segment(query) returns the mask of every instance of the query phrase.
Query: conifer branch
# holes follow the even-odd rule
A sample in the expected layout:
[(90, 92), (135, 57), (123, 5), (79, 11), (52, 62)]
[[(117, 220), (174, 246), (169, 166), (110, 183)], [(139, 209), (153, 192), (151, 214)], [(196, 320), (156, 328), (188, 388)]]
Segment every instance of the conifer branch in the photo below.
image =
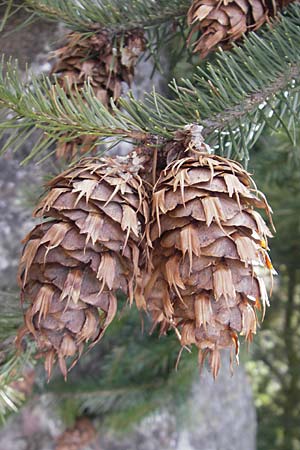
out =
[(236, 47), (231, 53), (220, 52), (212, 63), (197, 68), (192, 80), (182, 80), (180, 86), (174, 81), (171, 85), (174, 97), (170, 100), (156, 93), (146, 94), (144, 101), (138, 101), (132, 96), (120, 101), (123, 111), (118, 110), (112, 102), (113, 114), (106, 109), (94, 95), (91, 87), (87, 85), (84, 90), (71, 95), (65, 92), (45, 76), (38, 80), (33, 78), (30, 85), (20, 81), (16, 67), (11, 66), (5, 77), (3, 62), (0, 78), (0, 106), (14, 110), (15, 116), (0, 125), (3, 130), (10, 127), (16, 127), (24, 131), (23, 136), (34, 127), (44, 130), (47, 134), (46, 141), (39, 143), (38, 152), (49, 148), (49, 143), (68, 133), (67, 139), (71, 140), (80, 135), (97, 135), (100, 141), (109, 137), (115, 141), (130, 139), (139, 141), (156, 136), (163, 140), (172, 138), (174, 132), (189, 123), (197, 123), (204, 126), (204, 134), (217, 153), (247, 161), (249, 157), (248, 150), (255, 143), (265, 125), (274, 129), (283, 128), (289, 136), (291, 141), (295, 142), (295, 128), (300, 114), (299, 79), (300, 55), (300, 5), (296, 4), (289, 7), (285, 16), (271, 29), (269, 25), (259, 34), (251, 33), (242, 46)]
[[(20, 13), (20, 11), (24, 9), (25, 5), (24, 1), (6, 0), (8, 1), (0, 1), (0, 11), (2, 14), (2, 18), (0, 18), (0, 29), (1, 37), (5, 36), (6, 37), (12, 33), (12, 30), (6, 32), (5, 28), (12, 18)], [(33, 11), (31, 14), (28, 14), (27, 18), (17, 25), (13, 26), (13, 33), (25, 27), (33, 22), (37, 16)]]
[(16, 352), (16, 349), (8, 347), (5, 351), (0, 351), (0, 424), (5, 422), (7, 416), (11, 413), (17, 412), (26, 399), (25, 393), (20, 389), (18, 387), (18, 383), (24, 383), (24, 372), (25, 368), (33, 367), (34, 344), (30, 344), (24, 353)]
[(127, 31), (139, 27), (149, 27), (159, 25), (163, 23), (186, 15), (190, 4), (190, 0), (175, 0), (171, 3), (167, 0), (162, 0), (159, 2), (154, 2), (150, 0), (137, 0), (129, 2), (125, 0), (103, 0), (99, 1), (87, 0), (71, 1), (57, 0), (25, 0), (25, 5), (31, 11), (48, 18), (56, 21), (59, 19), (66, 23), (70, 28), (80, 31), (92, 31), (96, 28), (102, 27), (107, 28), (111, 31)]
[(15, 335), (18, 329), (23, 323), (23, 316), (20, 310), (20, 304), (18, 300), (18, 294), (9, 292), (0, 292), (0, 299), (1, 310), (0, 321), (0, 424), (4, 422), (8, 414), (19, 411), (18, 410), (25, 400), (25, 396), (23, 392), (18, 389), (18, 383), (24, 381), (24, 370), (33, 364), (34, 344), (29, 344), (25, 352), (21, 352), (16, 349), (14, 341)]
[(23, 316), (21, 312), (17, 293), (7, 292), (0, 292), (0, 299), (1, 310), (0, 321), (0, 424), (4, 422), (8, 414), (18, 411), (25, 400), (25, 394), (18, 387), (18, 383), (24, 383), (24, 371), (33, 366), (34, 362), (33, 360), (35, 349), (34, 343), (29, 343), (24, 353), (16, 349), (14, 340), (17, 331), (23, 323)]
[(13, 0), (8, 0), (8, 1), (4, 3), (2, 1), (0, 4), (0, 8), (3, 7), (5, 7), (3, 18), (1, 19), (0, 26), (0, 32), (2, 32), (7, 21), (14, 11), (14, 4)]
[(300, 66), (297, 64), (290, 66), (288, 73), (283, 74), (271, 84), (264, 89), (253, 94), (246, 98), (244, 102), (229, 109), (227, 109), (222, 113), (217, 114), (213, 119), (204, 119), (201, 123), (204, 128), (203, 136), (208, 135), (216, 129), (220, 129), (230, 124), (232, 120), (237, 120), (245, 116), (245, 113), (250, 113), (255, 108), (265, 103), (267, 99), (275, 95), (280, 91), (283, 91), (287, 86), (287, 85), (300, 77)]

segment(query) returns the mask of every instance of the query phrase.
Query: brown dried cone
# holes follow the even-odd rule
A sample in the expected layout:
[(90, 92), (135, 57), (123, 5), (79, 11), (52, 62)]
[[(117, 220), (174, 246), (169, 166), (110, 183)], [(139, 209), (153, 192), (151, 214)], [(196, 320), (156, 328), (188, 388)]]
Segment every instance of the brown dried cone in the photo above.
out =
[(257, 30), (265, 23), (278, 14), (277, 12), (295, 0), (198, 0), (194, 0), (188, 12), (188, 23), (192, 28), (188, 40), (190, 42), (194, 33), (201, 33), (201, 35), (193, 44), (194, 48), (194, 52), (199, 52), (201, 58), (205, 58), (212, 50), (216, 50), (218, 46), (228, 49), (232, 43), (242, 38), (246, 32)]
[(143, 255), (143, 234), (144, 224), (148, 219), (148, 209), (145, 191), (139, 173), (143, 160), (133, 153), (129, 156), (112, 158), (86, 158), (54, 179), (49, 184), (49, 191), (35, 211), (35, 216), (48, 219), (34, 228), (25, 239), (25, 248), (20, 262), (19, 277), (23, 300), (27, 300), (31, 303), (25, 314), (25, 326), (19, 333), (19, 341), (27, 332), (34, 337), (41, 354), (45, 357), (45, 368), (50, 378), (53, 364), (57, 357), (64, 377), (67, 373), (66, 358), (72, 357), (74, 366), (82, 352), (85, 343), (95, 344), (102, 337), (105, 330), (116, 314), (117, 308), (116, 292), (120, 290), (124, 292), (132, 303), (134, 295), (138, 308), (145, 308), (144, 300), (140, 293), (140, 276), (138, 264)]
[(70, 88), (79, 89), (83, 87), (85, 81), (89, 81), (93, 87), (97, 98), (106, 106), (110, 107), (109, 98), (116, 100), (120, 97), (122, 90), (122, 83), (124, 82), (130, 85), (133, 79), (134, 69), (138, 58), (144, 50), (145, 44), (142, 30), (134, 30), (121, 35), (114, 37), (106, 30), (102, 30), (89, 37), (84, 37), (81, 33), (75, 32), (71, 33), (68, 37), (68, 43), (63, 47), (55, 51), (54, 55), (58, 60), (52, 70), (53, 74), (57, 75), (61, 86), (66, 90)]
[[(238, 356), (238, 334), (243, 335), (250, 342), (257, 328), (257, 316), (256, 311), (262, 309), (264, 314), (265, 308), (269, 303), (264, 281), (259, 275), (259, 269), (265, 267), (272, 270), (272, 266), (267, 253), (267, 239), (271, 234), (264, 221), (255, 208), (264, 209), (270, 218), (270, 209), (263, 195), (255, 187), (248, 173), (236, 162), (218, 156), (207, 154), (205, 144), (198, 145), (198, 150), (190, 143), (189, 148), (182, 147), (187, 153), (180, 159), (170, 163), (162, 173), (154, 188), (152, 215), (157, 217), (151, 225), (150, 238), (153, 244), (152, 262), (154, 267), (146, 285), (145, 294), (148, 308), (156, 324), (160, 323), (162, 333), (171, 328), (175, 328), (183, 346), (194, 344), (198, 347), (200, 364), (208, 354), (213, 376), (218, 374), (220, 363), (220, 349), (231, 348)], [(175, 141), (173, 147), (179, 147)]]
[(73, 427), (68, 428), (58, 437), (56, 446), (54, 450), (81, 450), (92, 444), (96, 441), (97, 437), (97, 432), (91, 420), (87, 417), (79, 417), (76, 421)]
[[(87, 37), (78, 32), (69, 33), (67, 44), (53, 53), (57, 60), (52, 70), (52, 74), (56, 75), (60, 84), (65, 91), (72, 90), (79, 90), (83, 88), (85, 82), (89, 81), (94, 90), (96, 97), (108, 108), (110, 108), (110, 99), (117, 101), (122, 94), (123, 84), (131, 85), (137, 60), (145, 48), (145, 43), (143, 32), (137, 29), (113, 37), (107, 30), (102, 30)], [(95, 142), (95, 138), (88, 136), (82, 136), (70, 142), (63, 142), (58, 145), (56, 153), (58, 158), (64, 158), (66, 159), (75, 157), (78, 153), (82, 154), (90, 150)]]
[(82, 155), (90, 152), (91, 155), (95, 154), (95, 146), (98, 139), (93, 136), (87, 135), (83, 135), (71, 140), (62, 140), (57, 143), (56, 150), (56, 159), (68, 160), (66, 161), (77, 159), (78, 155)]

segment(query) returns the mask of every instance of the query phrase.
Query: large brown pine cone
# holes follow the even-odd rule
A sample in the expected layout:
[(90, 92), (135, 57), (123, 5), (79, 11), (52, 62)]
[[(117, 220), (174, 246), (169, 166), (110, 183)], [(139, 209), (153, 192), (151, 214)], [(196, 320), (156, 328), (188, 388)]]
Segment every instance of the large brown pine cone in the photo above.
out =
[[(271, 234), (264, 221), (255, 208), (264, 209), (270, 217), (270, 209), (264, 197), (255, 187), (248, 173), (236, 162), (221, 157), (207, 154), (204, 147), (200, 151), (193, 148), (189, 149), (189, 155), (169, 164), (162, 173), (154, 189), (152, 215), (156, 218), (151, 225), (150, 238), (153, 244), (152, 262), (153, 270), (149, 276), (145, 291), (147, 305), (155, 323), (160, 323), (162, 333), (172, 328), (181, 333), (181, 346), (195, 344), (199, 350), (199, 360), (202, 361), (206, 355), (210, 355), (210, 363), (214, 377), (218, 373), (220, 361), (220, 349), (230, 348), (238, 354), (238, 333), (245, 336), (247, 341), (251, 341), (257, 327), (257, 317), (256, 310), (265, 310), (268, 300), (267, 292), (259, 271), (265, 267), (273, 269), (267, 253), (267, 239)], [(178, 149), (178, 142), (173, 145)]]
[(200, 0), (194, 0), (188, 12), (188, 24), (192, 27), (188, 41), (190, 42), (193, 35), (200, 32), (201, 36), (193, 43), (194, 48), (194, 52), (199, 52), (201, 58), (205, 58), (212, 50), (216, 50), (218, 46), (228, 49), (232, 43), (242, 38), (245, 33), (251, 31), (255, 31), (272, 18), (276, 16), (279, 10), (286, 6), (294, 0)]
[(35, 211), (35, 216), (49, 219), (35, 227), (25, 240), (25, 247), (20, 263), (19, 276), (23, 299), (28, 300), (30, 305), (25, 315), (25, 327), (19, 332), (19, 339), (29, 332), (35, 339), (42, 355), (46, 356), (45, 367), (49, 377), (55, 359), (58, 358), (61, 369), (65, 377), (67, 372), (65, 358), (72, 356), (75, 364), (83, 350), (85, 343), (95, 344), (102, 336), (106, 328), (114, 317), (117, 309), (116, 291), (120, 290), (127, 295), (131, 303), (134, 297), (139, 308), (146, 307), (140, 289), (139, 260), (143, 259), (143, 231), (148, 220), (148, 208), (145, 191), (139, 173), (142, 160), (134, 153), (126, 157), (95, 159), (87, 158), (49, 182), (49, 191)]
[[(120, 97), (124, 88), (124, 82), (127, 86), (131, 85), (137, 60), (145, 48), (145, 39), (141, 30), (135, 30), (118, 35), (115, 37), (106, 30), (102, 30), (87, 37), (78, 32), (69, 33), (67, 44), (52, 53), (58, 59), (52, 70), (52, 74), (56, 75), (60, 84), (66, 92), (70, 89), (76, 91), (82, 89), (86, 81), (89, 81), (94, 90), (96, 97), (108, 108), (110, 108), (110, 99), (117, 101)], [(89, 136), (84, 136), (69, 142), (63, 142), (58, 145), (56, 154), (58, 158), (72, 158), (79, 153), (84, 153), (90, 150), (96, 139)]]

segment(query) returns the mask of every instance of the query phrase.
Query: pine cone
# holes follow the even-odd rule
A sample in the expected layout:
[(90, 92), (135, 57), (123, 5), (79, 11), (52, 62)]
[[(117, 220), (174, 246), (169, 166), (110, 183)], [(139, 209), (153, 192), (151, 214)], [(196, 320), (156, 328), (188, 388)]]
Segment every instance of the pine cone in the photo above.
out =
[(58, 437), (56, 446), (54, 450), (81, 450), (92, 444), (97, 438), (97, 433), (95, 428), (91, 420), (87, 417), (82, 417), (77, 419), (73, 427), (68, 428)]
[(94, 89), (95, 95), (108, 109), (110, 105), (109, 101), (111, 97), (116, 100), (120, 97), (122, 89), (122, 81), (130, 85), (132, 81), (134, 73), (134, 69), (138, 58), (144, 50), (145, 44), (143, 33), (139, 30), (135, 30), (113, 38), (108, 31), (103, 30), (89, 37), (84, 37), (81, 33), (75, 32), (71, 33), (68, 37), (68, 43), (63, 47), (55, 51), (53, 55), (59, 59), (52, 70), (52, 74), (56, 74), (61, 85), (66, 91), (70, 88), (79, 89), (83, 87), (85, 81), (89, 80)]
[(28, 300), (31, 304), (25, 315), (25, 327), (19, 332), (19, 341), (27, 332), (34, 336), (41, 354), (46, 356), (45, 367), (50, 378), (53, 362), (57, 356), (63, 375), (67, 374), (65, 358), (74, 357), (73, 366), (81, 355), (85, 343), (95, 344), (102, 337), (105, 330), (116, 314), (117, 306), (116, 292), (121, 289), (132, 303), (134, 295), (138, 308), (144, 308), (145, 304), (139, 289), (140, 282), (139, 261), (143, 256), (143, 234), (144, 224), (148, 219), (146, 196), (139, 173), (142, 160), (134, 153), (126, 157), (96, 159), (92, 158), (86, 159), (49, 182), (49, 192), (36, 209), (35, 216), (50, 219), (35, 227), (25, 240), (25, 248), (20, 263), (19, 276), (23, 299)]
[[(122, 93), (124, 83), (130, 86), (133, 79), (135, 66), (138, 58), (144, 50), (145, 46), (145, 42), (142, 30), (134, 30), (118, 36), (115, 39), (107, 30), (102, 30), (89, 37), (84, 37), (81, 33), (75, 32), (69, 34), (67, 44), (63, 47), (56, 50), (53, 54), (57, 61), (52, 70), (52, 74), (56, 75), (59, 83), (66, 92), (70, 89), (76, 91), (82, 89), (86, 81), (89, 81), (94, 90), (96, 96), (109, 110), (111, 97), (115, 102), (119, 99)], [(71, 159), (79, 153), (84, 153), (90, 150), (95, 142), (95, 138), (88, 136), (83, 136), (68, 142), (63, 142), (58, 145), (56, 153), (58, 158)]]
[(61, 159), (66, 161), (71, 160), (78, 158), (78, 155), (82, 155), (90, 152), (90, 154), (94, 155), (96, 150), (95, 145), (98, 139), (93, 136), (87, 135), (82, 135), (70, 141), (58, 141), (56, 148), (56, 158), (60, 160)]
[[(190, 143), (189, 155), (170, 163), (162, 173), (154, 189), (152, 214), (157, 219), (151, 224), (150, 239), (153, 244), (152, 262), (154, 271), (149, 275), (145, 290), (147, 305), (155, 323), (161, 325), (161, 334), (173, 327), (180, 336), (182, 346), (194, 344), (199, 348), (199, 362), (210, 354), (210, 364), (214, 377), (218, 373), (220, 362), (220, 349), (230, 348), (238, 354), (238, 333), (245, 336), (247, 341), (251, 341), (257, 327), (256, 309), (262, 309), (264, 314), (265, 308), (269, 303), (263, 279), (258, 274), (257, 268), (266, 267), (273, 269), (267, 253), (267, 239), (271, 234), (260, 214), (254, 208), (264, 209), (270, 217), (270, 209), (264, 197), (255, 187), (248, 173), (236, 162), (206, 153), (204, 143), (200, 151), (192, 148)], [(178, 148), (178, 142), (173, 145)]]
[(194, 44), (194, 52), (200, 52), (200, 57), (205, 58), (212, 50), (216, 50), (219, 45), (225, 49), (229, 49), (232, 43), (242, 38), (246, 32), (257, 30), (265, 23), (277, 15), (278, 11), (285, 7), (294, 0), (214, 0), (194, 0), (188, 12), (188, 23), (192, 27), (188, 40), (189, 43), (194, 33), (201, 32), (201, 35)]

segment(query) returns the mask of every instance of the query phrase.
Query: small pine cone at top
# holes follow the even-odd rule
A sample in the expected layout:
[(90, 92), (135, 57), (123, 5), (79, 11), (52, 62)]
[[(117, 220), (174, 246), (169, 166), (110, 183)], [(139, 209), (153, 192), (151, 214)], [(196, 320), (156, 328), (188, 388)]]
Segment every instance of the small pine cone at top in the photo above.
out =
[[(59, 83), (66, 92), (70, 89), (76, 91), (82, 89), (85, 82), (89, 82), (93, 88), (96, 97), (109, 109), (111, 99), (117, 101), (122, 94), (125, 86), (130, 86), (133, 80), (135, 67), (138, 60), (145, 48), (145, 39), (142, 31), (137, 29), (114, 36), (106, 30), (101, 30), (89, 36), (85, 36), (78, 32), (69, 33), (67, 44), (52, 53), (57, 60), (52, 70), (52, 74), (56, 76)], [(71, 141), (58, 143), (56, 152), (57, 158), (70, 159), (90, 151), (96, 141), (95, 137), (87, 136), (81, 136)]]
[(148, 276), (145, 289), (146, 303), (155, 324), (160, 324), (162, 334), (173, 327), (180, 338), (182, 347), (194, 344), (198, 347), (200, 364), (208, 355), (213, 375), (217, 376), (220, 364), (220, 349), (231, 348), (231, 357), (238, 354), (238, 334), (242, 335), (250, 342), (257, 329), (257, 309), (264, 315), (266, 306), (269, 302), (265, 285), (261, 274), (262, 267), (274, 271), (267, 252), (268, 245), (267, 240), (271, 233), (257, 209), (264, 209), (270, 219), (271, 211), (263, 194), (258, 191), (249, 175), (239, 163), (201, 151), (191, 149), (186, 157), (170, 163), (162, 173), (154, 188), (152, 217), (156, 217), (150, 226), (150, 240), (152, 244), (152, 260), (153, 270)]
[(280, 10), (295, 0), (198, 0), (194, 0), (188, 12), (188, 23), (192, 28), (188, 39), (188, 43), (192, 42), (192, 38), (195, 33), (201, 34), (193, 43), (194, 52), (199, 52), (201, 58), (205, 58), (211, 51), (215, 50), (220, 46), (225, 49), (229, 49), (232, 43), (241, 39), (246, 32), (258, 30), (264, 24), (277, 15)]
[(89, 36), (85, 36), (78, 32), (69, 33), (67, 44), (63, 47), (56, 50), (53, 54), (57, 61), (52, 70), (52, 74), (56, 75), (59, 82), (66, 91), (71, 88), (78, 89), (82, 88), (85, 82), (89, 81), (94, 90), (96, 96), (106, 107), (110, 108), (110, 97), (117, 101), (121, 95), (123, 81), (129, 86), (133, 79), (135, 66), (139, 57), (145, 49), (145, 42), (142, 30), (135, 30), (114, 36), (106, 30), (101, 30)]
[(140, 293), (141, 276), (139, 270), (139, 261), (143, 256), (143, 231), (149, 216), (146, 195), (139, 174), (141, 159), (133, 153), (125, 157), (107, 158), (87, 158), (58, 176), (49, 183), (49, 190), (36, 209), (34, 216), (44, 218), (43, 222), (35, 227), (25, 239), (25, 245), (19, 268), (19, 281), (22, 293), (22, 300), (28, 301), (30, 305), (25, 314), (25, 325), (19, 332), (18, 339), (19, 343), (26, 334), (32, 335), (36, 341), (40, 354), (45, 357), (45, 368), (50, 378), (53, 363), (58, 359), (61, 371), (66, 378), (67, 372), (66, 358), (70, 357), (74, 365), (80, 356), (86, 343), (93, 345), (102, 337), (105, 330), (115, 316), (117, 309), (117, 290), (125, 293), (131, 302), (135, 299), (138, 308), (145, 308), (144, 299)]

